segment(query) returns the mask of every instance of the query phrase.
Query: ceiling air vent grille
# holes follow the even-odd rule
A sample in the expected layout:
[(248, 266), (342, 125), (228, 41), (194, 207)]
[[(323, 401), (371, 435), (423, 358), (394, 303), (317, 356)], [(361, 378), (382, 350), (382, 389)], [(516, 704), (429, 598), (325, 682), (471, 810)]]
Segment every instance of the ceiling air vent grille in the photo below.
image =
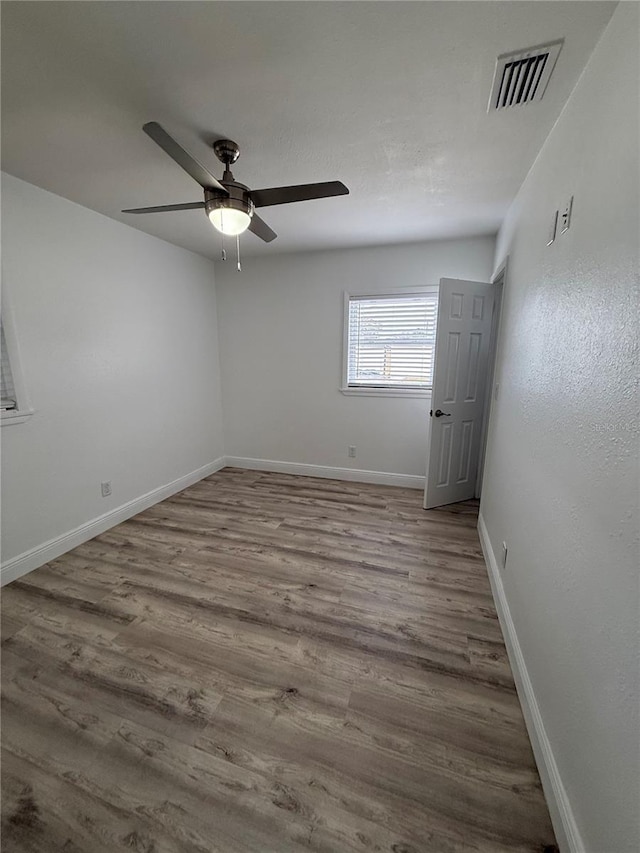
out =
[(560, 40), (555, 42), (501, 55), (497, 60), (488, 112), (540, 100), (543, 96), (564, 40)]

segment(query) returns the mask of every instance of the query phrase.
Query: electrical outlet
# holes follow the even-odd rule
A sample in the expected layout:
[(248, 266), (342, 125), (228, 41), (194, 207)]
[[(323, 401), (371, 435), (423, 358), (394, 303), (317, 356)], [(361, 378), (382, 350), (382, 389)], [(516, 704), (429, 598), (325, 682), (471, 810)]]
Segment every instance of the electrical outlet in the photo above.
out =
[(348, 449), (348, 457), (353, 458), (357, 457), (356, 456), (356, 446), (349, 446)]
[(563, 208), (560, 216), (561, 234), (565, 233), (570, 227), (572, 214), (573, 196), (572, 196)]
[(101, 484), (101, 491), (102, 497), (106, 497), (112, 495), (112, 490), (111, 481), (103, 481)]
[(502, 568), (506, 568), (507, 559), (507, 555), (508, 551), (506, 542), (502, 542)]

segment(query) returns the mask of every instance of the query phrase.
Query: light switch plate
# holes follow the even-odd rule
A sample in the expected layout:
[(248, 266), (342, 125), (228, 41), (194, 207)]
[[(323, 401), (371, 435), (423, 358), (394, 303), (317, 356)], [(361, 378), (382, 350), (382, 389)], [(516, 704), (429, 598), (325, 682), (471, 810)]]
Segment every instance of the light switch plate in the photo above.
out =
[(549, 230), (548, 235), (547, 246), (549, 246), (555, 241), (557, 229), (558, 215), (559, 213), (557, 209), (553, 215), (551, 224)]
[(565, 233), (569, 229), (571, 222), (573, 199), (573, 195), (569, 200), (566, 205), (563, 209), (561, 215), (561, 234)]

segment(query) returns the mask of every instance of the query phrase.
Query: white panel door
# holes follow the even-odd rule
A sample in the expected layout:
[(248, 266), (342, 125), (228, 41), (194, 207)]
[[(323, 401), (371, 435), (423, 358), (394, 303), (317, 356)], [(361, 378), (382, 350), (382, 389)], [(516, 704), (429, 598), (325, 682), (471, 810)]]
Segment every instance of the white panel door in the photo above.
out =
[(430, 427), (430, 434), (424, 504), (425, 509), (474, 498), (480, 452), (490, 339), (494, 304), (494, 284), (441, 278), (440, 285)]

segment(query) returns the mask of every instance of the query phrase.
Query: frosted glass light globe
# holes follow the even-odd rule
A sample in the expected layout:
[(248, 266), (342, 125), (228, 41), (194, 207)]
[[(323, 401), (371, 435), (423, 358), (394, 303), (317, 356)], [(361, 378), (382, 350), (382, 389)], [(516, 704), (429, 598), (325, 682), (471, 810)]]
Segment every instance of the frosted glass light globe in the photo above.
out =
[(250, 215), (243, 210), (227, 207), (219, 207), (209, 211), (208, 216), (213, 226), (220, 232), (226, 235), (233, 236), (238, 235), (246, 231), (249, 226), (251, 219)]

